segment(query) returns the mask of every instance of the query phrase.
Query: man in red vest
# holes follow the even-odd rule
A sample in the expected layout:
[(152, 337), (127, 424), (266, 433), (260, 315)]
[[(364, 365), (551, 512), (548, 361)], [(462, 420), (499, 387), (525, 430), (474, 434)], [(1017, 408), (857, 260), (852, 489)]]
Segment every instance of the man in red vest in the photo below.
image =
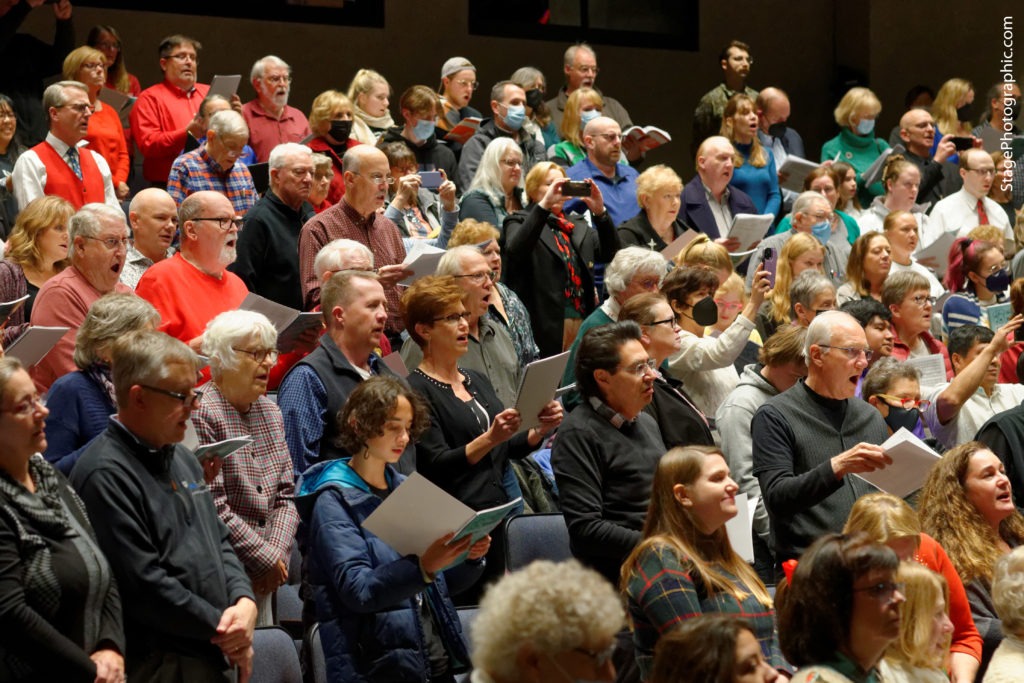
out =
[(43, 106), (49, 116), (49, 131), (44, 141), (33, 147), (16, 161), (12, 175), (13, 190), (21, 211), (31, 201), (44, 195), (56, 195), (68, 200), (77, 210), (88, 203), (103, 203), (119, 209), (108, 164), (101, 155), (83, 146), (92, 110), (86, 86), (76, 81), (61, 81), (50, 86), (44, 91)]

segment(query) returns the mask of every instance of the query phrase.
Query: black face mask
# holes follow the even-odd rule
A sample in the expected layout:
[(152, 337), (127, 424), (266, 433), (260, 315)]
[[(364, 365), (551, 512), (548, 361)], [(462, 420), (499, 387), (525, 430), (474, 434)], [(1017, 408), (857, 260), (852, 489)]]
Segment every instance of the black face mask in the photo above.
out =
[(962, 121), (964, 122), (971, 121), (971, 116), (972, 104), (966, 104), (962, 106), (957, 108), (957, 115), (958, 121)]
[(1021, 112), (1022, 104), (1019, 98), (1012, 106), (1008, 107), (1011, 121), (1016, 121), (1019, 117)]
[(1006, 269), (1002, 269), (986, 277), (985, 282), (985, 286), (991, 291), (997, 293), (1003, 293), (1009, 285), (1012, 279), (1010, 274)]
[(718, 308), (712, 296), (707, 296), (695, 303), (692, 308), (692, 314), (691, 318), (698, 324), (705, 327), (712, 326), (718, 322)]
[(768, 135), (774, 138), (783, 138), (788, 130), (785, 122), (778, 122), (769, 126), (768, 131)]
[(908, 409), (900, 407), (894, 407), (890, 405), (888, 408), (888, 414), (884, 419), (887, 424), (894, 434), (901, 428), (905, 428), (909, 431), (913, 431), (917, 424), (920, 418), (920, 411), (916, 408)]
[(335, 140), (339, 142), (343, 142), (347, 140), (351, 132), (353, 121), (351, 120), (332, 120), (329, 131), (329, 135)]
[(543, 98), (544, 94), (542, 90), (538, 88), (525, 91), (525, 102), (530, 108), (535, 110), (544, 102)]

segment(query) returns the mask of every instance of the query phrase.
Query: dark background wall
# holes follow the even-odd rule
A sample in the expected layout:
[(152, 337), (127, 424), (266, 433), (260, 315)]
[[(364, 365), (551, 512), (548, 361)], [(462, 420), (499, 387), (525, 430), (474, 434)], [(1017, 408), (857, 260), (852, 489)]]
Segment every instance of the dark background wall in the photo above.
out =
[[(616, 47), (595, 43), (601, 71), (596, 85), (628, 107), (634, 123), (658, 125), (673, 134), (673, 143), (651, 153), (650, 161), (669, 163), (687, 177), (693, 168), (688, 152), (692, 112), (699, 97), (721, 80), (717, 57), (722, 45), (736, 37), (750, 43), (755, 61), (750, 84), (755, 88), (776, 85), (788, 91), (794, 107), (790, 123), (805, 136), (810, 157), (836, 132), (831, 112), (850, 78), (861, 77), (879, 96), (884, 106), (877, 128), (883, 137), (898, 122), (906, 89), (922, 82), (936, 89), (949, 77), (964, 77), (975, 83), (977, 115), (982, 115), (984, 90), (999, 78), (1003, 20), (1019, 2), (1007, 0), (862, 0), (858, 2), (830, 2), (823, 0), (699, 0), (699, 50), (691, 51)], [(356, 69), (366, 66), (384, 73), (395, 90), (391, 114), (398, 119), (397, 96), (409, 85), (421, 83), (437, 88), (441, 63), (450, 56), (462, 55), (475, 62), (482, 85), (471, 104), (487, 111), (489, 86), (523, 65), (534, 65), (547, 75), (549, 94), (562, 82), (561, 58), (567, 43), (469, 35), (467, 0), (385, 0), (385, 27), (376, 29), (75, 7), (73, 20), (81, 42), (94, 23), (110, 23), (120, 30), (129, 67), (146, 87), (161, 79), (155, 48), (162, 37), (175, 32), (189, 33), (201, 41), (200, 80), (206, 83), (216, 73), (243, 73), (242, 101), (253, 98), (252, 88), (245, 82), (254, 59), (274, 52), (293, 66), (295, 76), (290, 103), (306, 111), (315, 94), (330, 87), (345, 89)], [(53, 19), (48, 7), (35, 9), (23, 28), (51, 40)], [(630, 12), (630, 1), (608, 1), (605, 12)], [(1020, 14), (1019, 62), (1024, 64), (1024, 14)]]

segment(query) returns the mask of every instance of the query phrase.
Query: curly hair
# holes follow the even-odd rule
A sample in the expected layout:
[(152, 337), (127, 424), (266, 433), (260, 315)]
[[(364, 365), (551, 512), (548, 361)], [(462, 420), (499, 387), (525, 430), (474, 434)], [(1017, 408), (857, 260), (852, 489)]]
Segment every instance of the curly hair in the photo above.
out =
[(499, 240), (500, 236), (499, 230), (489, 223), (470, 218), (466, 218), (458, 222), (454, 228), (448, 242), (447, 248), (451, 249), (457, 246), (467, 245), (474, 246), (487, 243), (493, 240)]
[(905, 585), (901, 591), (906, 599), (900, 609), (901, 616), (899, 637), (890, 644), (884, 658), (912, 667), (940, 671), (950, 644), (950, 636), (946, 638), (945, 647), (941, 653), (936, 653), (932, 647), (935, 607), (940, 597), (944, 600), (947, 617), (949, 609), (949, 587), (943, 576), (914, 561), (903, 561), (897, 573), (897, 581)]
[(413, 419), (409, 431), (410, 442), (415, 442), (430, 425), (429, 406), (421, 396), (399, 379), (388, 376), (374, 376), (360, 383), (350, 395), (336, 419), (339, 433), (336, 444), (354, 456), (364, 451), (369, 440), (383, 435), (386, 422), (393, 416), (397, 408), (399, 398), (404, 397), (412, 407)]
[(736, 643), (741, 632), (745, 630), (753, 633), (749, 623), (743, 619), (721, 613), (706, 613), (686, 620), (660, 637), (654, 650), (654, 659), (647, 683), (679, 683), (685, 681), (698, 681), (702, 683), (733, 683), (736, 669)]
[(919, 497), (919, 507), (922, 525), (925, 531), (936, 539), (945, 550), (965, 585), (977, 579), (990, 586), (996, 563), (1000, 559), (999, 541), (1003, 540), (1012, 545), (1024, 544), (1024, 517), (1016, 511), (1000, 523), (998, 535), (966, 496), (965, 485), (970, 460), (978, 451), (989, 450), (986, 445), (976, 440), (956, 447), (945, 453), (931, 470)]

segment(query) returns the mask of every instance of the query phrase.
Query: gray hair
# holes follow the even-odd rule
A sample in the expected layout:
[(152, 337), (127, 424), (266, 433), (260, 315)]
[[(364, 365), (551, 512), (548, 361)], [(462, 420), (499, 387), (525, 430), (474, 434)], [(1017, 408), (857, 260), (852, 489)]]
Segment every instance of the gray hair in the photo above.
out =
[(143, 330), (123, 336), (114, 342), (112, 349), (112, 374), (117, 400), (120, 405), (126, 405), (131, 387), (135, 385), (150, 384), (157, 382), (167, 377), (171, 365), (182, 364), (190, 366), (196, 373), (200, 369), (199, 357), (184, 343), (161, 332)]
[[(470, 185), (469, 190), (479, 189), (493, 198), (504, 201), (505, 193), (502, 187), (500, 161), (507, 154), (514, 151), (519, 157), (523, 159), (523, 152), (513, 137), (499, 136), (487, 144), (481, 157), (475, 174)], [(525, 168), (517, 185), (521, 190), (525, 188), (525, 179), (526, 173)]]
[(156, 326), (160, 321), (160, 314), (148, 301), (132, 294), (118, 293), (110, 293), (97, 300), (89, 309), (77, 332), (73, 360), (77, 367), (84, 370), (101, 359), (98, 354), (102, 347), (132, 332), (142, 330), (148, 325)]
[(460, 245), (447, 250), (440, 260), (434, 274), (438, 276), (449, 275), (453, 276), (462, 274), (462, 267), (463, 259), (472, 255), (481, 256), (480, 250), (474, 245)]
[(103, 228), (103, 219), (117, 221), (124, 226), (127, 232), (128, 225), (123, 211), (102, 203), (94, 202), (83, 206), (69, 219), (68, 255), (70, 259), (74, 254), (74, 242), (77, 237), (89, 238), (98, 235)]
[(506, 80), (499, 81), (493, 85), (490, 95), (490, 100), (504, 103), (505, 97), (505, 91), (507, 86), (521, 87), (518, 84), (511, 80)]
[(267, 66), (283, 67), (287, 69), (290, 76), (292, 72), (290, 65), (285, 62), (280, 58), (274, 55), (268, 55), (259, 59), (253, 64), (250, 75), (250, 82), (261, 79)]
[(921, 273), (914, 271), (900, 271), (891, 273), (884, 282), (882, 292), (882, 304), (887, 308), (892, 305), (898, 305), (902, 303), (908, 294), (922, 290), (927, 290), (930, 296), (931, 286), (927, 278)]
[(274, 147), (269, 155), (268, 162), (270, 169), (279, 169), (284, 167), (287, 157), (294, 155), (305, 155), (309, 156), (311, 162), (313, 152), (308, 146), (293, 142), (289, 142), (280, 144)]
[(815, 270), (811, 269), (803, 272), (795, 278), (790, 288), (790, 315), (795, 318), (795, 306), (798, 302), (805, 308), (809, 308), (821, 293), (828, 290), (835, 292), (835, 286), (827, 276)]
[(861, 327), (855, 318), (847, 313), (836, 310), (830, 310), (817, 315), (811, 322), (808, 328), (804, 344), (804, 357), (810, 359), (810, 349), (812, 345), (825, 346), (830, 345), (835, 329), (847, 320), (852, 324)]
[(45, 89), (42, 100), (43, 107), (47, 110), (52, 107), (62, 107), (69, 99), (64, 92), (67, 88), (76, 89), (88, 94), (88, 89), (86, 85), (78, 81), (70, 80), (64, 80), (52, 84)]
[(812, 206), (819, 202), (823, 202), (828, 205), (828, 199), (822, 194), (816, 191), (811, 190), (800, 193), (794, 201), (792, 209), (792, 214), (801, 213), (806, 213), (810, 210)]
[(525, 90), (532, 87), (538, 78), (546, 84), (546, 79), (543, 73), (537, 68), (530, 66), (523, 66), (512, 73), (510, 80), (518, 85)]
[(666, 261), (660, 253), (643, 247), (632, 246), (623, 248), (618, 251), (606, 268), (604, 284), (609, 296), (614, 296), (626, 290), (631, 280), (639, 273), (657, 275), (659, 279), (659, 289), (667, 271)]
[(200, 214), (204, 208), (204, 194), (200, 193), (193, 193), (185, 198), (180, 205), (178, 211), (179, 225), (182, 229), (184, 224)]
[(277, 341), (277, 332), (266, 316), (258, 312), (240, 309), (227, 311), (217, 315), (208, 323), (202, 336), (202, 353), (209, 358), (212, 376), (217, 379), (227, 370), (235, 369), (239, 364), (239, 356), (233, 347), (253, 336), (263, 348), (275, 348)]
[(249, 130), (244, 118), (241, 114), (233, 110), (224, 110), (215, 113), (209, 120), (208, 125), (208, 129), (213, 132), (219, 137), (230, 136), (244, 136), (248, 139)]
[(564, 54), (563, 61), (564, 66), (571, 66), (574, 64), (576, 53), (581, 49), (586, 51), (593, 55), (596, 61), (597, 58), (595, 50), (588, 44), (582, 41), (581, 43), (575, 44), (567, 48)]
[(354, 252), (364, 256), (368, 261), (370, 268), (373, 268), (374, 262), (373, 252), (363, 244), (351, 239), (343, 238), (331, 241), (319, 250), (314, 261), (314, 271), (318, 280), (322, 279), (323, 275), (330, 270), (340, 271), (352, 268), (348, 256)]
[(992, 587), (992, 598), (996, 612), (1000, 619), (1004, 631), (1018, 638), (1024, 637), (1024, 547), (1018, 547), (998, 560), (995, 566)]
[(0, 399), (5, 394), (8, 384), (14, 375), (20, 370), (24, 370), (22, 363), (16, 358), (11, 356), (0, 357)]
[(496, 679), (510, 681), (521, 680), (517, 654), (523, 645), (528, 645), (538, 654), (553, 655), (611, 639), (624, 623), (624, 611), (614, 587), (598, 573), (574, 560), (557, 563), (539, 559), (522, 569), (506, 575), (489, 587), (480, 603), (479, 612), (470, 631), (473, 667), (489, 674)]
[(875, 362), (868, 371), (863, 380), (861, 396), (866, 400), (880, 393), (887, 393), (895, 381), (903, 379), (908, 379), (920, 382), (920, 372), (915, 367), (899, 361), (891, 357), (884, 357)]

